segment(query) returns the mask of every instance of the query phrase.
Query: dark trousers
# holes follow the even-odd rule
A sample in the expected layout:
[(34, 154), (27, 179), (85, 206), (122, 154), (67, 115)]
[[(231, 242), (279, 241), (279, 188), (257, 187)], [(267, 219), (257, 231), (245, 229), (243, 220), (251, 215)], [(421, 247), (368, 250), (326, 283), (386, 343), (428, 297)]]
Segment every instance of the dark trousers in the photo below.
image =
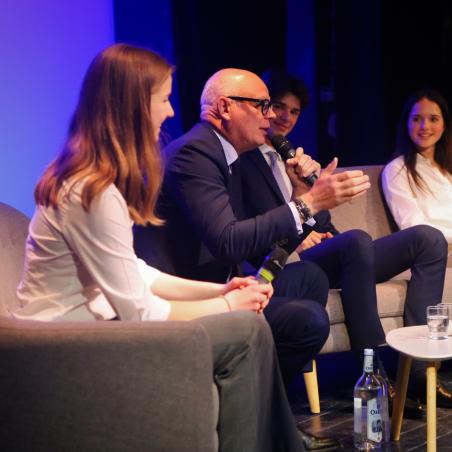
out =
[(322, 270), (316, 265), (310, 262), (297, 262), (286, 266), (280, 273), (274, 282), (274, 295), (264, 312), (266, 318), (272, 330), (284, 382), (287, 386), (292, 380), (318, 353), (327, 339), (329, 332), (329, 319), (324, 307), (327, 301), (328, 291), (328, 279)]
[(248, 312), (233, 312), (225, 314), (205, 317), (195, 320), (203, 325), (211, 341), (215, 382), (219, 393), (219, 414), (218, 431), (220, 452), (234, 452), (238, 451), (257, 452), (300, 452), (304, 450), (287, 398), (279, 370), (272, 335), (267, 323), (262, 315)]
[(410, 268), (412, 276), (408, 284), (404, 318), (406, 326), (426, 324), (426, 306), (440, 303), (442, 296), (447, 258), (447, 244), (441, 232), (429, 226), (421, 225), (402, 230), (374, 241), (366, 232), (358, 230), (350, 230), (323, 242), (301, 253), (301, 259), (314, 262), (321, 267), (328, 277), (331, 288), (340, 288), (346, 323), (353, 350), (376, 346), (385, 342), (385, 336), (378, 316), (375, 284), (389, 279)]

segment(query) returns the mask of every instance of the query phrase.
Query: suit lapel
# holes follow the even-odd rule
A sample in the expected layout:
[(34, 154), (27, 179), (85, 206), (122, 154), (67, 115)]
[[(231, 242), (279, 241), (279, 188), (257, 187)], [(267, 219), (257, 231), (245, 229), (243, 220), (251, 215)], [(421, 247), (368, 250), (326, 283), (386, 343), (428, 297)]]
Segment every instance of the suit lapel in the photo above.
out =
[(207, 141), (211, 143), (208, 152), (209, 158), (212, 158), (217, 161), (219, 168), (225, 179), (225, 183), (229, 196), (232, 209), (237, 219), (242, 219), (244, 218), (241, 183), (240, 166), (239, 158), (233, 162), (229, 167), (226, 160), (225, 153), (221, 142), (215, 133), (213, 127), (209, 124), (204, 122), (195, 126), (200, 129), (202, 134), (206, 134)]
[(228, 178), (228, 191), (230, 198), (230, 202), (235, 215), (239, 220), (244, 218), (243, 212), (242, 191), (240, 169), (240, 162), (238, 158), (231, 166), (231, 172)]

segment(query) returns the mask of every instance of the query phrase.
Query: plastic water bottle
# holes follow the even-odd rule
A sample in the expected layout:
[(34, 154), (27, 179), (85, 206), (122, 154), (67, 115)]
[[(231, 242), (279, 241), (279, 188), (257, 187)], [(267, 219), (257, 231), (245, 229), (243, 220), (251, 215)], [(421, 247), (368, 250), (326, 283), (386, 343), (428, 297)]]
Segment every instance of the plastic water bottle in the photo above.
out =
[(357, 382), (354, 389), (354, 447), (360, 450), (372, 450), (381, 448), (383, 440), (383, 430), (382, 413), (381, 415), (383, 390), (381, 383), (374, 373), (373, 368), (373, 357), (374, 353), (372, 349), (364, 349), (364, 366), (363, 373)]

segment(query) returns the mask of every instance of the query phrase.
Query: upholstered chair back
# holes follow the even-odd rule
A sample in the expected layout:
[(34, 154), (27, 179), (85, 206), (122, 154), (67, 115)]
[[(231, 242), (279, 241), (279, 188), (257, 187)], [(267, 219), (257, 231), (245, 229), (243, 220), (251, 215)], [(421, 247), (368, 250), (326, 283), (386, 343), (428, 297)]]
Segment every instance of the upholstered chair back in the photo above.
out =
[(16, 295), (16, 289), (20, 279), (23, 267), (24, 260), (25, 242), (27, 236), (29, 220), (26, 216), (14, 208), (3, 203), (0, 203), (0, 316), (10, 316), (10, 314), (18, 305), (18, 301)]
[(363, 196), (341, 205), (331, 210), (332, 220), (337, 229), (341, 232), (352, 229), (360, 229), (368, 232), (373, 239), (382, 237), (394, 232), (398, 229), (386, 204), (381, 189), (381, 177), (382, 165), (371, 165), (367, 166), (347, 167), (338, 168), (338, 171), (353, 170), (361, 170), (369, 176), (370, 182), (372, 188)]

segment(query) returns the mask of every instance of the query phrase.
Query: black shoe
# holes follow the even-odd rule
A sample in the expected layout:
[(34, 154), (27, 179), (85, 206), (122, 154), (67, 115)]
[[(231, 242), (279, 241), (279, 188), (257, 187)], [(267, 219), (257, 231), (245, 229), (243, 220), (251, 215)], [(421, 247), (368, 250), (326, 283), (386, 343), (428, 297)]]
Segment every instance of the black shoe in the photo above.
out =
[[(436, 406), (440, 408), (452, 408), (452, 394), (447, 387), (443, 385), (440, 381), (437, 380), (436, 391)], [(424, 386), (423, 390), (419, 392), (419, 399), (425, 403), (426, 397), (426, 387)]]
[(424, 406), (419, 399), (420, 398), (413, 399), (407, 396), (406, 398), (404, 410), (404, 418), (411, 419), (422, 419), (426, 413)]
[[(407, 395), (406, 397), (404, 409), (404, 418), (411, 419), (422, 419), (425, 414), (425, 410), (423, 405), (418, 397), (413, 398)], [(391, 417), (392, 415), (393, 404), (395, 397), (396, 393), (395, 388), (392, 382), (388, 380), (388, 389), (389, 409), (389, 413)]]
[(436, 403), (437, 407), (444, 408), (452, 408), (452, 393), (443, 385), (439, 382), (437, 384)]
[(300, 426), (297, 425), (298, 430), (303, 442), (304, 446), (307, 451), (321, 451), (323, 452), (334, 451), (342, 449), (342, 445), (336, 439), (330, 438), (320, 438), (309, 434), (302, 430)]

